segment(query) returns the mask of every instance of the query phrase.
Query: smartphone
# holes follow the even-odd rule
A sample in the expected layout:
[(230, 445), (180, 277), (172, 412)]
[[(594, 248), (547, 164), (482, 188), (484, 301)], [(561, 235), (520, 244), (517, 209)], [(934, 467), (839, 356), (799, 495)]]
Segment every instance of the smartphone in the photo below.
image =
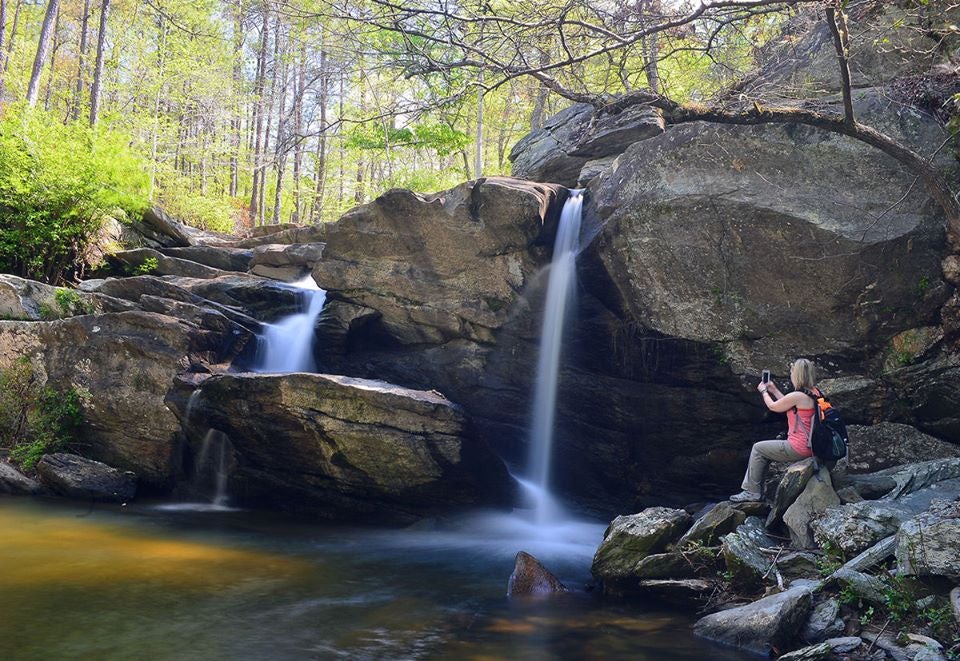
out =
[(770, 380), (770, 371), (768, 370), (763, 370), (762, 373), (762, 382), (767, 384)]

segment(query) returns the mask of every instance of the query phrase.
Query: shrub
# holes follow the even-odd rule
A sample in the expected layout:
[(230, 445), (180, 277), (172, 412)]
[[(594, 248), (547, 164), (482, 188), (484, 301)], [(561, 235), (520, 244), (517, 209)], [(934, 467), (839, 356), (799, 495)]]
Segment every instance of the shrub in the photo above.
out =
[(31, 470), (44, 454), (60, 451), (76, 443), (83, 420), (81, 394), (75, 387), (63, 391), (40, 384), (29, 359), (21, 359), (8, 369), (0, 370), (0, 447), (9, 449), (11, 459), (26, 470)]
[(60, 282), (74, 270), (82, 267), (81, 261), (95, 237), (105, 216), (126, 213), (141, 215), (146, 205), (147, 178), (141, 160), (129, 149), (129, 138), (104, 126), (96, 132), (83, 122), (64, 123), (41, 110), (31, 110), (22, 105), (7, 105), (0, 117), (0, 269), (28, 278), (54, 283)]

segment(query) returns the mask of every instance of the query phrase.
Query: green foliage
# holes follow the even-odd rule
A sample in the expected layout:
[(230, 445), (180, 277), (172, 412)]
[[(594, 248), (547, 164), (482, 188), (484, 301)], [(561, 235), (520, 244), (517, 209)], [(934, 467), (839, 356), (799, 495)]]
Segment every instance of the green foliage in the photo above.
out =
[(870, 606), (860, 615), (859, 620), (861, 626), (865, 626), (871, 622), (875, 614), (875, 610), (873, 606)]
[(912, 619), (916, 616), (916, 609), (917, 595), (903, 575), (888, 575), (882, 578), (885, 585), (883, 593), (884, 604), (888, 611), (890, 618), (895, 622), (905, 622)]
[(148, 275), (155, 272), (159, 265), (157, 257), (146, 257), (141, 264), (140, 264), (132, 270), (132, 274), (137, 276), (142, 275)]
[(26, 470), (32, 469), (43, 454), (61, 451), (76, 442), (83, 420), (81, 394), (75, 387), (63, 391), (41, 385), (28, 359), (22, 359), (10, 367), (0, 371), (0, 448), (9, 449), (11, 459)]
[(63, 125), (59, 118), (20, 106), (7, 106), (0, 117), (0, 270), (47, 282), (58, 282), (79, 266), (104, 219), (118, 209), (135, 214), (142, 213), (145, 203), (146, 180), (141, 162), (129, 149), (127, 137), (111, 130), (94, 131), (80, 121)]
[(87, 305), (76, 290), (64, 288), (58, 288), (55, 294), (55, 300), (63, 317), (81, 314), (89, 314), (93, 311), (91, 306)]

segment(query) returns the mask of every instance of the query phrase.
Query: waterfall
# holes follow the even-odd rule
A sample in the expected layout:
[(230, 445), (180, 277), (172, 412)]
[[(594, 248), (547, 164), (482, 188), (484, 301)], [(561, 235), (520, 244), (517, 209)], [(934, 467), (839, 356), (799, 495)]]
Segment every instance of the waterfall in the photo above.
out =
[(562, 209), (549, 274), (540, 343), (530, 440), (529, 480), (520, 482), (534, 500), (536, 520), (543, 524), (561, 516), (560, 508), (551, 496), (549, 486), (550, 468), (555, 421), (557, 389), (565, 322), (572, 307), (576, 284), (576, 257), (579, 252), (583, 197), (583, 190), (572, 190)]
[(313, 355), (313, 343), (316, 320), (322, 311), (327, 293), (317, 285), (310, 274), (302, 279), (290, 284), (300, 290), (304, 300), (301, 311), (290, 315), (273, 324), (265, 324), (265, 332), (258, 339), (257, 359), (252, 371), (267, 373), (298, 372), (316, 372), (316, 365)]

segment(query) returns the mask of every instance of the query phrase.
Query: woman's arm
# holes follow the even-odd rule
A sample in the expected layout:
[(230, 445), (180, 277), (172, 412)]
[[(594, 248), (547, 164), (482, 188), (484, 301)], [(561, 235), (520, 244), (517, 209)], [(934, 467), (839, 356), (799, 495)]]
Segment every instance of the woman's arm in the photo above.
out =
[(779, 413), (784, 413), (796, 406), (806, 403), (807, 396), (801, 392), (795, 391), (783, 396), (775, 402), (768, 392), (763, 392), (763, 400), (769, 410)]
[(785, 396), (779, 389), (773, 381), (770, 381), (767, 390), (772, 393), (774, 399), (777, 400), (781, 399)]

